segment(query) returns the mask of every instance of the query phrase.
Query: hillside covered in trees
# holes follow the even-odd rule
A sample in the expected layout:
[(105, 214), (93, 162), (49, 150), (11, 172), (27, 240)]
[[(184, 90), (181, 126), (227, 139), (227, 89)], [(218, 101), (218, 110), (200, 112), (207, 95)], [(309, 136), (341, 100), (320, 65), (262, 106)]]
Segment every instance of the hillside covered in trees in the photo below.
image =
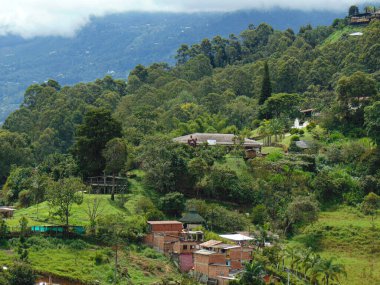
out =
[[(263, 23), (226, 38), (219, 36), (203, 40), (197, 44), (180, 46), (176, 55), (177, 64), (172, 67), (165, 63), (156, 63), (149, 66), (136, 65), (126, 81), (107, 76), (92, 82), (63, 87), (55, 80), (32, 85), (26, 90), (21, 107), (9, 116), (0, 130), (0, 180), (3, 185), (1, 197), (3, 204), (27, 207), (47, 201), (52, 208), (57, 208), (57, 194), (72, 185), (86, 192), (83, 182), (87, 177), (102, 175), (103, 171), (112, 176), (137, 172), (138, 181), (145, 190), (134, 197), (138, 209), (134, 214), (150, 219), (176, 218), (187, 208), (194, 207), (207, 221), (208, 229), (220, 233), (255, 229), (278, 234), (283, 241), (290, 241), (287, 253), (279, 246), (262, 254), (263, 270), (279, 269), (281, 254), (286, 255), (292, 270), (302, 272), (300, 279), (329, 284), (326, 270), (315, 271), (300, 262), (296, 263), (290, 253), (292, 242), (312, 251), (313, 256), (329, 247), (329, 231), (338, 232), (345, 238), (349, 229), (317, 222), (320, 210), (324, 212), (322, 218), (329, 222), (325, 211), (351, 209), (364, 219), (372, 217), (372, 227), (376, 226), (375, 217), (380, 205), (380, 147), (380, 96), (380, 21), (373, 21), (367, 26), (349, 26), (346, 19), (336, 19), (331, 26), (302, 26), (298, 32), (291, 29), (279, 31)], [(237, 138), (254, 138), (264, 143), (262, 156), (244, 160), (244, 151), (238, 143), (232, 148), (202, 145), (195, 147), (173, 143), (173, 138), (194, 133), (212, 133), (235, 134)], [(359, 231), (362, 238), (355, 256), (363, 255), (374, 263), (379, 262), (380, 239), (379, 232), (369, 227)], [(292, 129), (295, 118), (305, 119), (299, 110), (313, 110), (308, 126), (302, 129)], [(379, 282), (378, 267), (367, 276), (373, 285)], [(59, 208), (55, 214), (68, 224), (69, 215), (65, 216)], [(358, 274), (344, 284), (358, 284)], [(312, 147), (300, 148), (298, 141), (305, 142)], [(349, 246), (344, 241), (341, 248), (350, 251)], [(132, 241), (139, 242), (138, 234)], [(135, 175), (128, 176), (132, 182)], [(367, 267), (367, 262), (358, 266)]]
[(92, 81), (109, 74), (117, 78), (126, 79), (130, 71), (138, 64), (150, 64), (156, 62), (168, 62), (173, 65), (175, 52), (179, 45), (183, 43), (192, 44), (204, 38), (218, 34), (226, 36), (233, 33), (238, 33), (250, 23), (258, 24), (264, 21), (269, 22), (277, 29), (296, 28), (305, 23), (309, 23), (314, 26), (328, 24), (335, 18), (342, 17), (342, 13), (312, 11), (312, 12), (276, 9), (272, 11), (240, 11), (228, 13), (200, 13), (196, 14), (172, 13), (150, 13), (132, 12), (92, 18), (90, 23), (72, 37), (68, 38), (53, 36), (41, 36), (27, 39), (14, 35), (0, 36), (0, 67), (2, 72), (0, 76), (0, 125), (10, 113), (16, 109), (22, 101), (24, 90), (32, 83), (43, 82), (51, 78), (57, 80), (63, 85)]

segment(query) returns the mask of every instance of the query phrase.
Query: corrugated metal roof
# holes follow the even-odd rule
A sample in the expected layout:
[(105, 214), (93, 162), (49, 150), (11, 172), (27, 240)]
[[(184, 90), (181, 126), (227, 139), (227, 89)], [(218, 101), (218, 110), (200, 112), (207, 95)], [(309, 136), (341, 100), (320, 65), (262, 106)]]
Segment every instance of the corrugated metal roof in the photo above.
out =
[(182, 224), (181, 222), (177, 221), (149, 221), (146, 223), (154, 225), (162, 224), (163, 225), (170, 224)]
[(223, 244), (218, 244), (210, 247), (214, 248), (227, 249), (240, 248), (240, 246), (239, 245), (235, 245), (227, 244), (221, 243)]
[(224, 235), (220, 235), (220, 237), (230, 240), (237, 241), (245, 241), (254, 240), (254, 238), (251, 238), (251, 237), (240, 234), (226, 234)]
[(206, 255), (210, 255), (215, 254), (215, 252), (203, 249), (193, 252), (196, 254)]
[(210, 240), (205, 242), (199, 245), (202, 247), (211, 247), (222, 243), (222, 241), (212, 240)]

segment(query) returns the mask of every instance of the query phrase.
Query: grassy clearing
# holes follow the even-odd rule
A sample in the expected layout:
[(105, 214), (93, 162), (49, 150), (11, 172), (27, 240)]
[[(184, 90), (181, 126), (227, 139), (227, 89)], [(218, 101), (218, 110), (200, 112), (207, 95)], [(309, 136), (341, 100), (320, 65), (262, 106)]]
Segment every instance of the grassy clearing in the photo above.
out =
[[(111, 200), (109, 195), (102, 195), (84, 194), (83, 199), (84, 197), (83, 203), (79, 205), (74, 204), (72, 208), (72, 214), (69, 219), (70, 225), (87, 226), (89, 221), (86, 211), (87, 203), (92, 201), (94, 198), (101, 199), (102, 215), (115, 214), (119, 214), (128, 213), (127, 211), (117, 206), (116, 202), (112, 201)], [(7, 220), (7, 224), (12, 227), (19, 226), (19, 219), (24, 216), (29, 219), (29, 226), (38, 225), (59, 225), (63, 223), (57, 218), (49, 216), (49, 207), (47, 202), (44, 202), (38, 205), (38, 212), (37, 210), (37, 206), (30, 206), (32, 207), (17, 210), (14, 215), (14, 218)]]
[[(41, 274), (46, 275), (51, 274), (58, 277), (79, 281), (87, 284), (91, 284), (98, 280), (102, 284), (112, 284), (114, 273), (114, 251), (107, 247), (103, 247), (92, 245), (85, 249), (79, 250), (73, 250), (62, 241), (58, 241), (55, 248), (30, 247), (29, 252), (29, 259), (34, 269)], [(135, 284), (151, 284), (166, 278), (177, 280), (180, 279), (180, 275), (167, 258), (162, 255), (157, 253), (149, 254), (151, 249), (141, 249), (137, 247), (132, 247), (132, 249), (121, 249), (118, 254), (119, 266), (119, 276), (124, 278), (124, 285), (128, 277)], [(0, 265), (10, 265), (17, 254), (14, 249), (8, 250), (0, 250)], [(102, 262), (96, 262), (96, 257), (101, 257)]]
[(341, 280), (341, 285), (380, 284), (380, 218), (376, 219), (373, 225), (371, 218), (363, 215), (355, 209), (346, 207), (342, 207), (333, 211), (322, 212), (317, 223), (306, 228), (302, 234), (294, 237), (289, 244), (302, 244), (308, 246), (310, 245), (319, 248), (318, 253), (323, 257), (336, 257), (337, 261), (343, 264), (347, 272), (347, 277)]
[[(108, 247), (96, 245), (90, 245), (86, 248), (81, 250), (74, 250), (67, 246), (65, 241), (57, 240), (57, 246), (49, 246), (49, 239), (43, 239), (47, 242), (47, 246), (31, 247), (29, 251), (29, 259), (34, 269), (41, 273), (51, 274), (60, 277), (80, 281), (84, 283), (91, 283), (97, 280), (102, 284), (111, 284), (114, 272), (114, 252)], [(131, 244), (130, 249), (122, 249), (119, 254), (119, 273), (125, 276), (129, 275), (133, 284), (151, 284), (167, 278), (177, 280), (181, 277), (171, 262), (164, 256), (148, 249), (140, 248)], [(140, 171), (134, 171), (135, 177), (129, 180), (129, 190), (126, 196), (125, 208), (118, 206), (118, 201), (111, 201), (110, 195), (101, 195), (85, 194), (83, 204), (72, 206), (72, 214), (69, 221), (71, 225), (88, 226), (89, 220), (86, 211), (87, 203), (96, 198), (101, 200), (102, 215), (132, 215), (136, 214), (135, 203), (142, 196), (156, 197), (142, 186), (144, 172)], [(7, 220), (7, 224), (12, 227), (18, 227), (20, 218), (24, 216), (28, 218), (29, 226), (38, 225), (44, 225), (63, 224), (59, 219), (49, 216), (49, 205), (45, 202), (38, 205), (38, 213), (37, 206), (17, 210), (13, 218)], [(0, 251), (0, 265), (11, 265), (17, 254), (16, 249), (5, 246)], [(96, 256), (101, 256), (103, 260), (100, 264), (96, 264)]]
[(245, 161), (242, 156), (236, 156), (228, 155), (225, 157), (225, 161), (221, 162), (216, 162), (215, 164), (219, 166), (225, 166), (232, 170), (236, 172), (239, 177), (250, 175), (248, 166), (247, 165)]
[(366, 28), (357, 26), (354, 27), (352, 26), (347, 26), (341, 30), (338, 30), (336, 31), (327, 38), (322, 45), (322, 47), (329, 44), (332, 44), (340, 40), (343, 36), (347, 36), (352, 33), (357, 32), (364, 32)]
[[(83, 199), (84, 197), (83, 203), (80, 205), (73, 204), (72, 209), (72, 214), (69, 219), (69, 223), (72, 225), (82, 226), (86, 226), (90, 223), (86, 211), (88, 203), (91, 203), (95, 198), (100, 200), (101, 202), (102, 215), (117, 215), (124, 214), (126, 215), (135, 214), (135, 205), (137, 200), (142, 196), (154, 197), (155, 196), (142, 186), (143, 175), (144, 175), (142, 171), (134, 171), (135, 177), (129, 180), (129, 189), (128, 194), (125, 195), (126, 201), (124, 208), (120, 207), (117, 201), (112, 201), (111, 202), (110, 195), (106, 195), (84, 194)], [(18, 227), (20, 218), (24, 216), (29, 220), (28, 226), (43, 225), (61, 225), (62, 223), (58, 217), (52, 217), (49, 212), (49, 207), (47, 202), (44, 202), (37, 205), (15, 211), (14, 218), (6, 220), (9, 227)], [(121, 196), (116, 195), (116, 200)]]
[(283, 150), (283, 148), (277, 147), (262, 147), (262, 153), (267, 154), (268, 154), (275, 152), (282, 152)]

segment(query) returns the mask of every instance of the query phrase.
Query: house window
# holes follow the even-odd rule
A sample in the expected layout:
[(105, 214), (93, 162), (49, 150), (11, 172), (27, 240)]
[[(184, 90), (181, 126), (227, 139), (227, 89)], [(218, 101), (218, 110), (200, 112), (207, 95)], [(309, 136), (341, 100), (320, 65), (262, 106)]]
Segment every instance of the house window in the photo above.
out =
[(187, 245), (183, 245), (183, 250), (187, 250)]
[(229, 260), (227, 260), (226, 263), (227, 266), (231, 266), (231, 261)]

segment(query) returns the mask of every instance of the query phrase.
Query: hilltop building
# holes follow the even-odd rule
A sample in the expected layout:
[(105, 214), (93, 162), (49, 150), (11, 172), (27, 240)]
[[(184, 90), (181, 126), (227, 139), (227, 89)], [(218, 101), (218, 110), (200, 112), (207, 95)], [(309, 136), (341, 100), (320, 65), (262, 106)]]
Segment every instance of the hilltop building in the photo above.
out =
[(228, 147), (229, 148), (240, 146), (244, 148), (246, 152), (246, 158), (253, 158), (260, 154), (263, 144), (257, 141), (251, 139), (245, 138), (243, 139), (233, 134), (204, 133), (195, 133), (175, 138), (172, 141), (183, 144), (187, 144), (191, 146), (196, 147), (200, 145), (204, 145), (215, 146), (215, 145)]
[(369, 24), (371, 21), (376, 20), (380, 20), (380, 10), (378, 10), (374, 12), (368, 12), (357, 14), (351, 17), (350, 18), (350, 25), (358, 25)]

